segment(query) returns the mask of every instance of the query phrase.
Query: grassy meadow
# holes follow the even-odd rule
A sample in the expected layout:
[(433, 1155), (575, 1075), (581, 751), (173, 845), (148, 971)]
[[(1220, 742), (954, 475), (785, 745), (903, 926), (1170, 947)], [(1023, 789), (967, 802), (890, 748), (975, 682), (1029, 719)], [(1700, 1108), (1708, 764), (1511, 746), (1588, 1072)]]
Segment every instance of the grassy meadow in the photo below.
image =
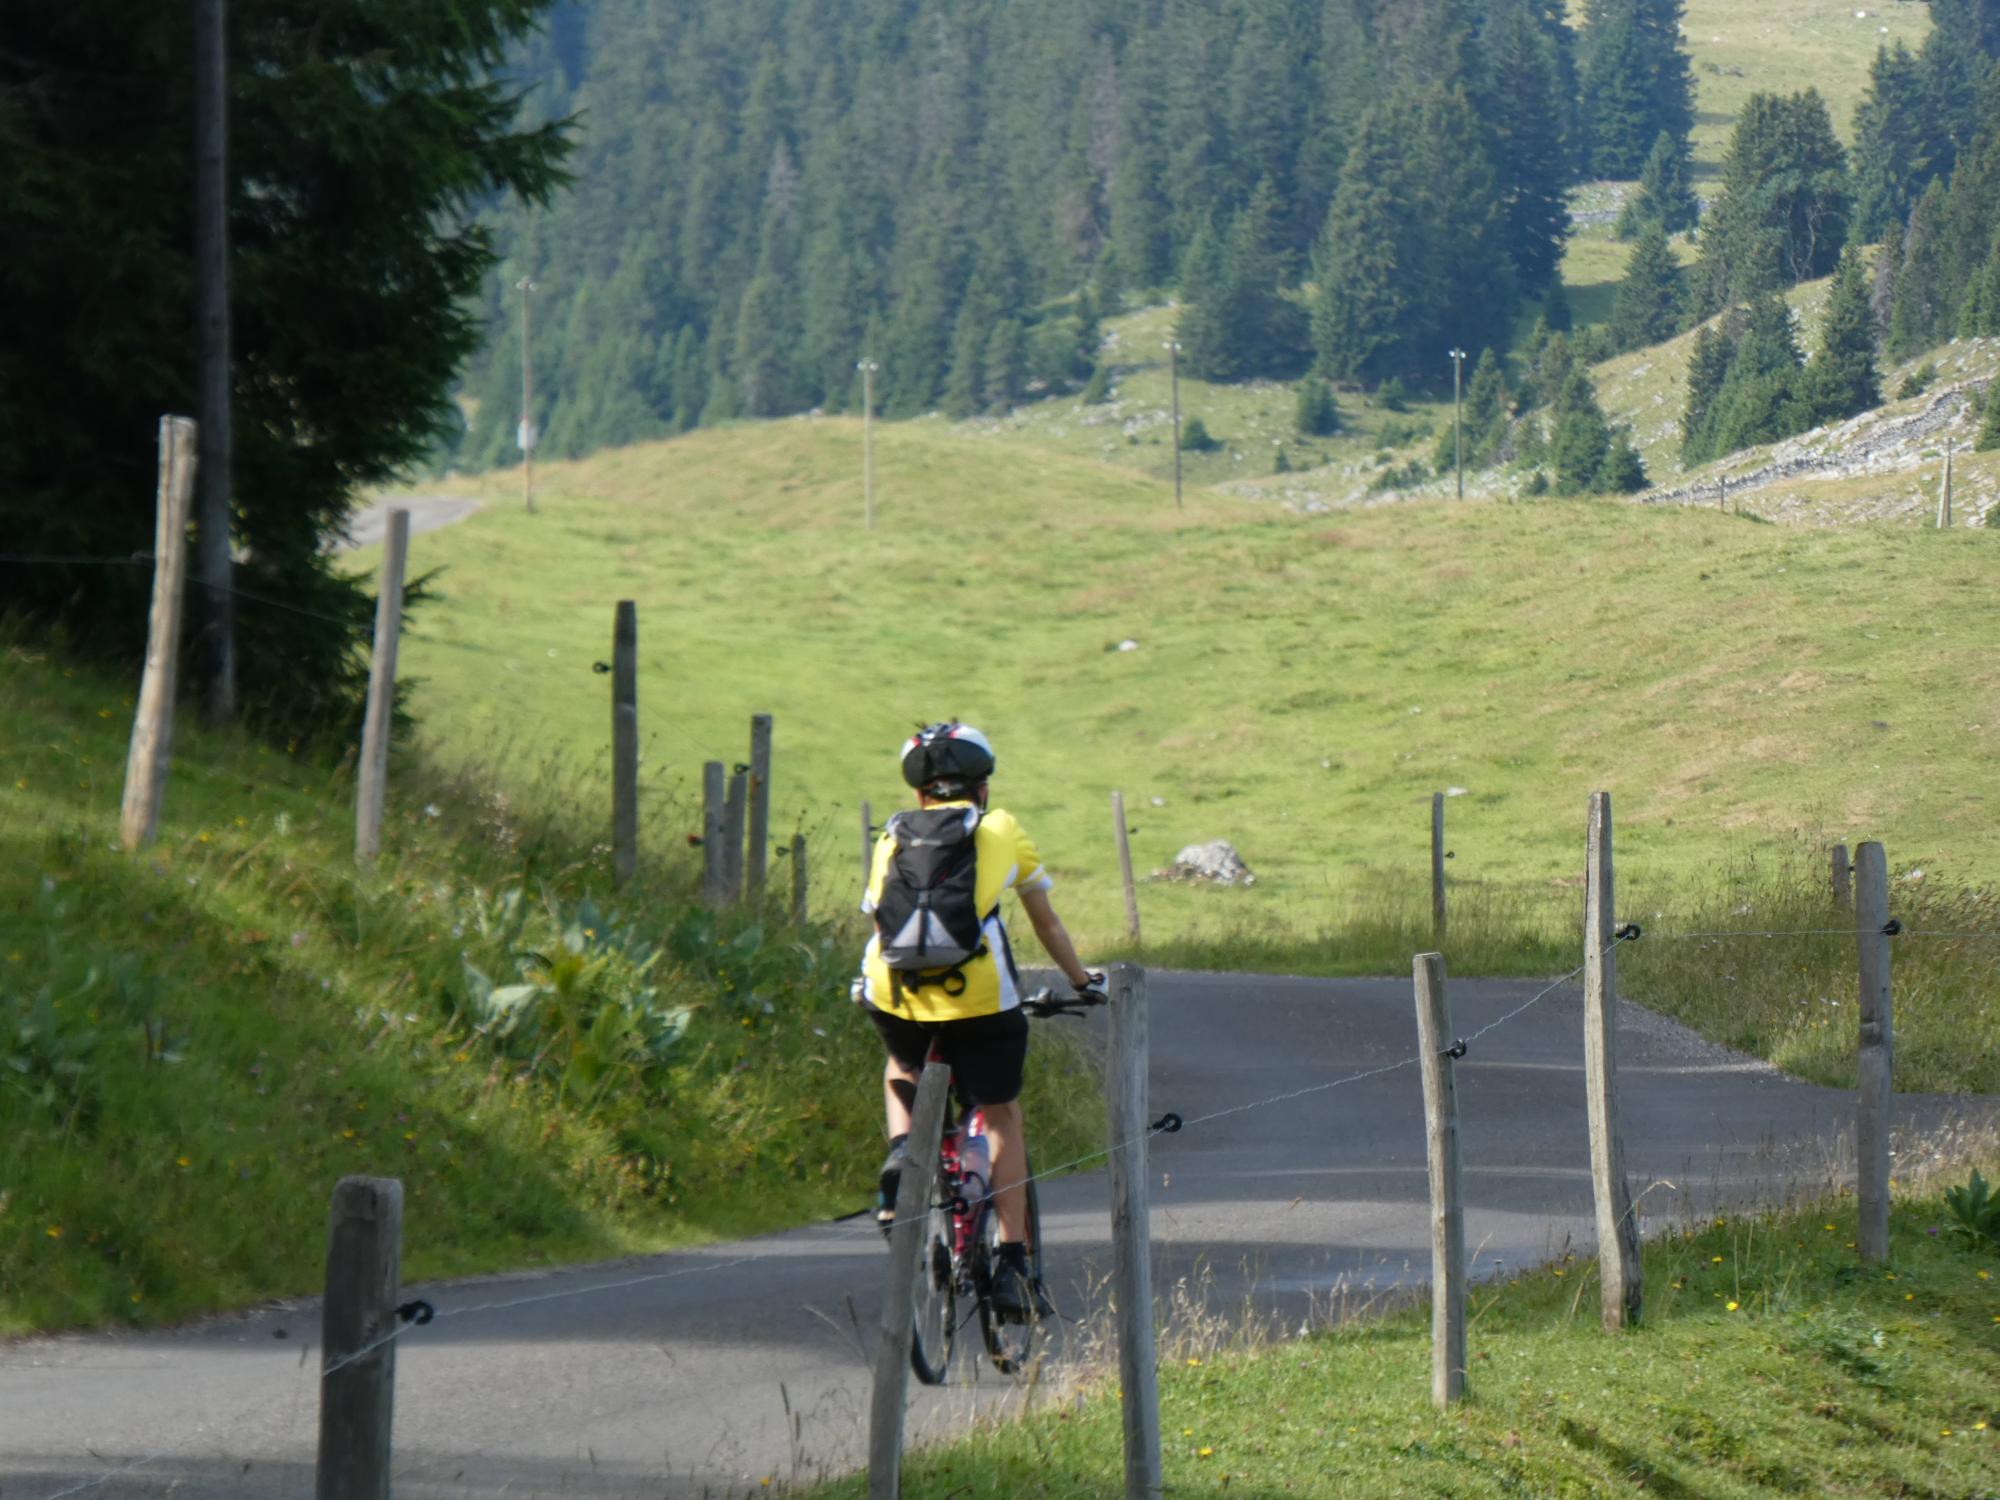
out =
[[(181, 723), (158, 843), (130, 857), (116, 836), (131, 699), (124, 685), (0, 640), (0, 1096), (0, 1335), (120, 1322), (149, 1325), (319, 1287), (327, 1197), (342, 1174), (398, 1176), (406, 1186), (404, 1274), (410, 1280), (587, 1260), (735, 1237), (869, 1205), (880, 1148), (879, 1044), (845, 994), (854, 948), (845, 934), (692, 909), (686, 856), (655, 862), (642, 886), (612, 894), (607, 858), (574, 823), (530, 810), (573, 801), (575, 781), (548, 767), (500, 793), (401, 762), (380, 867), (358, 872), (352, 857), (352, 780), (347, 771)], [(1044, 1045), (1029, 1098), (1048, 1150), (1089, 1150), (1099, 1118), (1077, 1054)], [(510, 1034), (480, 1004), (475, 969), (495, 984), (539, 982), (541, 1030)], [(642, 1050), (615, 1023), (624, 1015), (659, 1023), (670, 1041)]]
[[(1938, 1197), (1913, 1195), (1894, 1206), (1889, 1268), (1856, 1266), (1852, 1202), (1689, 1227), (1645, 1247), (1646, 1320), (1634, 1333), (1608, 1338), (1597, 1328), (1594, 1266), (1572, 1257), (1470, 1294), (1468, 1399), (1442, 1415), (1431, 1407), (1429, 1306), (1418, 1306), (1268, 1347), (1169, 1328), (1159, 1372), (1163, 1475), (1168, 1493), (1250, 1497), (1583, 1496), (1635, 1493), (1728, 1500), (1774, 1494), (1989, 1496), (2000, 1486), (2000, 1255), (1955, 1241)], [(910, 1494), (1081, 1499), (1119, 1493), (1122, 1446), (1119, 1395), (1107, 1379), (1074, 1398), (1045, 1401), (1020, 1421), (990, 1424), (956, 1443), (912, 1452), (903, 1469)], [(864, 1495), (866, 1482), (856, 1477), (809, 1491), (818, 1500)]]
[(664, 845), (695, 831), (701, 761), (741, 759), (753, 711), (776, 715), (776, 822), (810, 836), (816, 910), (835, 913), (856, 898), (858, 803), (902, 804), (893, 750), (912, 722), (954, 713), (989, 729), (1000, 750), (995, 799), (1024, 818), (1057, 875), (1057, 904), (1091, 954), (1126, 950), (1107, 797), (1121, 788), (1141, 879), (1191, 842), (1231, 840), (1258, 878), (1233, 891), (1148, 881), (1139, 892), (1149, 961), (1397, 973), (1428, 939), (1428, 818), (1431, 793), (1447, 792), (1453, 963), (1458, 972), (1558, 972), (1573, 963), (1587, 793), (1613, 792), (1624, 907), (1661, 932), (1690, 929), (1734, 860), (1817, 862), (1823, 841), (1884, 838), (1895, 870), (1947, 888), (1989, 882), (2000, 841), (1984, 812), (2000, 779), (2000, 671), (1986, 642), (1995, 537), (1990, 531), (1792, 530), (1710, 512), (1608, 502), (1415, 504), (1315, 518), (1198, 487), (1176, 513), (1169, 486), (1125, 469), (927, 422), (877, 427), (878, 529), (862, 533), (858, 422), (802, 419), (708, 432), (543, 469), (540, 514), (520, 513), (512, 475), (491, 476), (487, 511), (414, 543), (413, 567), (443, 570), (404, 650), (425, 735), (447, 764), (560, 750), (581, 774), (602, 777), (608, 751), (606, 684), (590, 665), (607, 654), (613, 601), (638, 600), (649, 822)]

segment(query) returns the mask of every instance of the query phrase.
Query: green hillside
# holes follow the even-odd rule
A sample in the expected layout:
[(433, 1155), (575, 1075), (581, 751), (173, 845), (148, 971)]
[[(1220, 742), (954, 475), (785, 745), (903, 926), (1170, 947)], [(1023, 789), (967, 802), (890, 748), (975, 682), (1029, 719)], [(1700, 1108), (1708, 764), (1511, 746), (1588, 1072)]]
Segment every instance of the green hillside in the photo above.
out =
[[(592, 1259), (742, 1235), (854, 1209), (870, 1201), (880, 1139), (879, 1045), (845, 994), (855, 946), (845, 935), (691, 911), (684, 858), (654, 858), (646, 884), (615, 896), (590, 826), (527, 811), (536, 784), (556, 802), (577, 788), (546, 767), (506, 788), (450, 780), (402, 759), (379, 871), (354, 869), (350, 774), (182, 723), (158, 842), (136, 857), (118, 852), (117, 821), (131, 698), (123, 685), (0, 639), (0, 1076), (0, 1335), (111, 1322), (160, 1323), (321, 1285), (327, 1196), (344, 1173), (391, 1174), (407, 1189), (403, 1272), (410, 1280)], [(1097, 1115), (1065, 1052), (1045, 1046), (1029, 1094), (1041, 1140), (1059, 1153), (1087, 1148)], [(511, 1040), (475, 1003), (471, 967), (497, 982), (545, 985)], [(666, 1046), (641, 1055), (602, 1021), (602, 1007), (671, 1018), (684, 1028)]]
[(2000, 673), (1983, 639), (1993, 533), (1785, 532), (1710, 512), (1596, 503), (1417, 505), (1315, 518), (1197, 488), (1176, 514), (1169, 486), (1124, 470), (929, 422), (877, 428), (878, 531), (860, 532), (859, 424), (807, 419), (705, 433), (544, 470), (541, 515), (524, 517), (504, 475), (484, 515), (416, 542), (417, 566), (443, 568), (441, 601), (406, 648), (419, 715), (443, 756), (475, 757), (499, 737), (530, 737), (601, 765), (607, 709), (589, 663), (605, 651), (614, 599), (640, 603), (642, 712), (666, 827), (693, 830), (700, 761), (738, 758), (750, 712), (777, 715), (779, 808), (813, 836), (828, 902), (850, 900), (857, 802), (898, 803), (892, 747), (913, 720), (954, 713), (986, 725), (1002, 748), (997, 793), (1042, 840), (1060, 879), (1059, 904), (1100, 952), (1121, 934), (1106, 797), (1125, 791), (1140, 870), (1162, 868), (1184, 843), (1229, 838), (1259, 877), (1248, 891), (1149, 884), (1140, 896), (1151, 941), (1270, 940), (1341, 967), (1340, 932), (1360, 910), (1418, 912), (1431, 792), (1450, 789), (1452, 873), (1472, 944), (1481, 907), (1505, 908), (1509, 934), (1569, 916), (1589, 790), (1616, 793), (1627, 889), (1663, 910), (1732, 855), (1779, 851), (1800, 836), (1882, 835), (1897, 863), (1970, 880), (1992, 870), (2000, 847), (1975, 807), (1995, 769)]

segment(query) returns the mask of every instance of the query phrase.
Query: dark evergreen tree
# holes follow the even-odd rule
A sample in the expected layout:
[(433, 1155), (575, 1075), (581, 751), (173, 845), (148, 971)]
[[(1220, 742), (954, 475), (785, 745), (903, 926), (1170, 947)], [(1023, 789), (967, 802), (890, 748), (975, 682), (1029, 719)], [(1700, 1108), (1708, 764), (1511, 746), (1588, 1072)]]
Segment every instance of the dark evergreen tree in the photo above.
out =
[(1298, 383), (1295, 404), (1295, 427), (1300, 437), (1325, 437), (1338, 432), (1341, 424), (1339, 408), (1332, 388), (1319, 376), (1309, 374)]
[(1509, 417), (1509, 398), (1503, 364), (1490, 347), (1483, 351), (1465, 391), (1462, 420), (1467, 451), (1482, 461), (1490, 459), (1504, 438)]
[(1596, 492), (1611, 445), (1611, 433), (1586, 370), (1574, 368), (1563, 386), (1552, 412), (1551, 458), (1555, 469), (1556, 493), (1571, 496)]
[(1989, 60), (2000, 60), (2000, 0), (1931, 0), (1930, 8), (1933, 23), (1937, 31), (1971, 51), (1981, 54)]
[(1023, 332), (1018, 320), (1003, 317), (994, 327), (984, 353), (984, 398), (986, 410), (1003, 415), (1011, 409), (1019, 398), (1023, 384)]
[(1986, 260), (1967, 297), (1961, 319), (1960, 332), (1963, 337), (1985, 337), (2000, 336), (2000, 233), (1996, 233)]
[(1690, 466), (1705, 463), (1715, 456), (1713, 445), (1713, 416), (1717, 399), (1728, 373), (1734, 350), (1733, 342), (1726, 329), (1716, 323), (1706, 323), (1698, 331), (1690, 357), (1684, 407), (1681, 424), (1683, 462)]
[(1691, 62), (1680, 40), (1684, 0), (1588, 0), (1578, 62), (1580, 103), (1592, 172), (1597, 176), (1624, 179), (1638, 176), (1660, 131), (1684, 142), (1692, 127), (1694, 95)]
[(1678, 333), (1683, 325), (1686, 298), (1683, 273), (1663, 230), (1654, 224), (1641, 235), (1630, 256), (1625, 276), (1615, 296), (1610, 327), (1614, 344), (1621, 352), (1660, 342)]
[(960, 421), (980, 411), (985, 404), (986, 379), (984, 362), (988, 345), (997, 322), (996, 302), (977, 284), (961, 303), (952, 335), (950, 361), (944, 385), (943, 410), (947, 416)]
[(1596, 492), (1606, 494), (1632, 494), (1646, 489), (1649, 482), (1642, 457), (1632, 443), (1629, 431), (1621, 426), (1613, 433), (1594, 485)]
[(1332, 202), (1316, 256), (1312, 332), (1318, 370), (1335, 379), (1375, 382), (1400, 365), (1404, 355), (1399, 336), (1416, 295), (1401, 268), (1421, 261), (1423, 252), (1406, 206), (1416, 192), (1404, 146), (1415, 125), (1408, 113), (1381, 109), (1364, 116)]
[(1711, 454), (1720, 456), (1750, 445), (1777, 441), (1812, 426), (1813, 417), (1791, 313), (1781, 297), (1770, 295), (1752, 300), (1725, 379), (1716, 397), (1711, 418)]
[(1543, 300), (1541, 320), (1549, 332), (1566, 334), (1572, 331), (1574, 324), (1573, 312), (1565, 284), (1558, 278), (1550, 282)]
[(1567, 192), (1572, 178), (1571, 85), (1565, 64), (1569, 30), (1560, 15), (1545, 18), (1538, 0), (1491, 0), (1479, 50), (1483, 72), (1475, 102), (1481, 119), (1491, 132), (1490, 148), (1505, 227), (1506, 247), (1521, 292), (1535, 296), (1556, 277), (1571, 228)]
[(1200, 378), (1227, 382), (1256, 374), (1283, 374), (1295, 368), (1303, 341), (1303, 320), (1294, 304), (1282, 295), (1285, 260), (1279, 236), (1278, 195), (1269, 179), (1261, 182), (1233, 223), (1219, 257), (1211, 263), (1206, 254), (1193, 267), (1192, 285), (1183, 285), (1189, 303), (1178, 324), (1189, 372)]
[(1903, 240), (1902, 264), (1896, 271), (1895, 296), (1888, 340), (1889, 351), (1899, 359), (1906, 359), (1941, 341), (1947, 323), (1948, 295), (1947, 191), (1942, 180), (1933, 180), (1919, 200)]
[(1931, 157), (1934, 141), (1930, 93), (1919, 61), (1899, 40), (1893, 48), (1880, 48), (1871, 67), (1868, 90), (1856, 113), (1854, 163), (1855, 192), (1854, 229), (1860, 241), (1877, 240), (1892, 222), (1906, 222), (1917, 196), (1936, 174)]
[[(1975, 451), (1992, 451), (2000, 448), (2000, 377), (1989, 382), (1985, 401), (1982, 424), (1974, 442)], [(2000, 507), (1996, 507), (1988, 512), (1988, 525), (1995, 524), (1993, 517), (2000, 512)]]
[(1637, 238), (1649, 224), (1657, 226), (1670, 235), (1693, 228), (1699, 219), (1700, 206), (1691, 184), (1692, 163), (1686, 142), (1663, 131), (1657, 136), (1640, 176), (1638, 187), (1622, 208), (1616, 231), (1621, 238)]
[(1823, 100), (1814, 88), (1789, 97), (1754, 94), (1738, 118), (1725, 162), (1723, 189), (1703, 233), (1699, 307), (1707, 312), (1831, 272), (1845, 243), (1851, 196), (1844, 150), (1833, 133)]
[(1904, 221), (1892, 218), (1887, 225), (1874, 266), (1871, 305), (1878, 340), (1886, 344), (1889, 337), (1894, 306), (1896, 285), (1904, 254)]
[(1807, 372), (1807, 398), (1816, 424), (1845, 419), (1882, 404), (1882, 396), (1876, 360), (1876, 341), (1868, 278), (1857, 250), (1850, 249), (1842, 258), (1834, 276), (1821, 329), (1819, 349)]

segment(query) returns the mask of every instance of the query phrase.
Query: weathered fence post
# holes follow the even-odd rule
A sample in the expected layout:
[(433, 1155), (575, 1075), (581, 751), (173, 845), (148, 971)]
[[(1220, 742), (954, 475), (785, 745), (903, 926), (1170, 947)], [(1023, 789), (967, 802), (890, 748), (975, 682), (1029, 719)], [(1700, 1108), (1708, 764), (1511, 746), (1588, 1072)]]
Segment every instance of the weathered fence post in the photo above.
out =
[(618, 601), (615, 613), (613, 677), (613, 864), (615, 885), (624, 886), (637, 872), (638, 796), (637, 627), (635, 601)]
[(1431, 1198), (1433, 1322), (1432, 1400), (1441, 1409), (1464, 1396), (1467, 1370), (1466, 1329), (1466, 1265), (1454, 1069), (1455, 1042), (1446, 987), (1446, 968), (1440, 953), (1417, 955), (1413, 969), (1426, 1126), (1428, 1172)]
[(872, 821), (871, 803), (864, 800), (860, 808), (861, 874), (864, 890), (871, 877), (875, 832)]
[(1134, 943), (1140, 942), (1141, 928), (1122, 792), (1114, 789), (1111, 793), (1112, 814), (1119, 858), (1128, 933)]
[(409, 530), (409, 512), (401, 507), (388, 512), (360, 760), (356, 818), (356, 858), (368, 862), (379, 856), (386, 787), (389, 744), (394, 708), (395, 679)]
[(1603, 1325), (1610, 1332), (1637, 1321), (1642, 1311), (1642, 1277), (1639, 1227), (1625, 1172), (1616, 1095), (1616, 992), (1614, 952), (1615, 905), (1611, 799), (1607, 792), (1593, 792), (1589, 804), (1585, 928), (1585, 1068)]
[(1843, 910), (1851, 910), (1853, 898), (1852, 885), (1852, 870), (1847, 846), (1842, 842), (1832, 846), (1830, 853), (1830, 874), (1832, 895), (1836, 905)]
[(703, 766), (703, 869), (702, 892), (705, 903), (712, 908), (719, 908), (725, 900), (727, 865), (725, 803), (725, 767), (721, 761), (708, 761)]
[(1937, 515), (1937, 525), (1939, 529), (1948, 529), (1952, 524), (1953, 471), (1953, 450), (1948, 443), (1945, 449)]
[(391, 1492), (391, 1446), (394, 1393), (395, 1345), (391, 1339), (369, 1348), (393, 1332), (397, 1321), (403, 1188), (396, 1179), (350, 1176), (340, 1180), (333, 1193), (329, 1222), (325, 1297), (322, 1316), (322, 1370), (315, 1494), (318, 1500), (387, 1500)]
[(808, 895), (807, 839), (804, 834), (798, 833), (793, 836), (791, 843), (791, 919), (794, 925), (803, 925), (807, 918)]
[(1880, 1263), (1888, 1258), (1890, 1139), (1893, 1111), (1893, 1037), (1890, 942), (1885, 851), (1881, 842), (1862, 842), (1856, 852), (1856, 919), (1859, 977), (1858, 1083), (1856, 1121), (1858, 1228), (1857, 1250), (1863, 1263)]
[(928, 1207), (936, 1190), (936, 1176), (950, 1074), (945, 1064), (927, 1063), (918, 1086), (896, 1199), (899, 1211), (891, 1237), (888, 1278), (883, 1300), (871, 1395), (868, 1474), (870, 1500), (900, 1500), (900, 1467), (915, 1312), (915, 1294), (929, 1222)]
[(1110, 1015), (1107, 1058), (1113, 1251), (1113, 1288), (1118, 1344), (1118, 1371), (1122, 1393), (1126, 1500), (1159, 1500), (1163, 1488), (1150, 1250), (1148, 1186), (1148, 1043), (1144, 969), (1131, 963), (1112, 964), (1108, 976)]
[(1433, 941), (1441, 945), (1446, 935), (1447, 912), (1445, 886), (1445, 795), (1440, 792), (1433, 794), (1431, 805), (1431, 866)]
[(730, 775), (723, 807), (724, 815), (723, 843), (724, 847), (723, 892), (725, 901), (732, 904), (742, 901), (744, 893), (744, 853), (747, 785), (747, 767), (739, 765)]
[(756, 714), (751, 720), (748, 796), (748, 847), (745, 892), (754, 905), (765, 899), (768, 878), (770, 789), (772, 752), (772, 715)]
[(129, 746), (121, 813), (121, 842), (127, 851), (135, 850), (154, 838), (170, 755), (181, 617), (187, 562), (187, 515), (195, 477), (197, 440), (196, 423), (188, 417), (163, 416), (159, 423), (153, 589), (146, 654)]

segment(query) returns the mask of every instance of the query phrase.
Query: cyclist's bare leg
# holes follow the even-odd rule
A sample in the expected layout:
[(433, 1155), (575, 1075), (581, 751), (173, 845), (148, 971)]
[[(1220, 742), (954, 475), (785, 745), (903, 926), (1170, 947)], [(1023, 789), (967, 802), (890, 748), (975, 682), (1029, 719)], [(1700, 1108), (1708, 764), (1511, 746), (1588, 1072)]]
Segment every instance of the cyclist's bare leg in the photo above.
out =
[(891, 1140), (909, 1134), (919, 1072), (904, 1069), (891, 1054), (885, 1059), (884, 1080), (885, 1110), (888, 1136)]
[(1027, 1208), (1025, 1183), (1028, 1159), (1021, 1108), (1017, 1100), (1005, 1104), (983, 1106), (984, 1123), (991, 1154), (994, 1189), (993, 1196), (1001, 1241), (1023, 1242), (1027, 1239)]

